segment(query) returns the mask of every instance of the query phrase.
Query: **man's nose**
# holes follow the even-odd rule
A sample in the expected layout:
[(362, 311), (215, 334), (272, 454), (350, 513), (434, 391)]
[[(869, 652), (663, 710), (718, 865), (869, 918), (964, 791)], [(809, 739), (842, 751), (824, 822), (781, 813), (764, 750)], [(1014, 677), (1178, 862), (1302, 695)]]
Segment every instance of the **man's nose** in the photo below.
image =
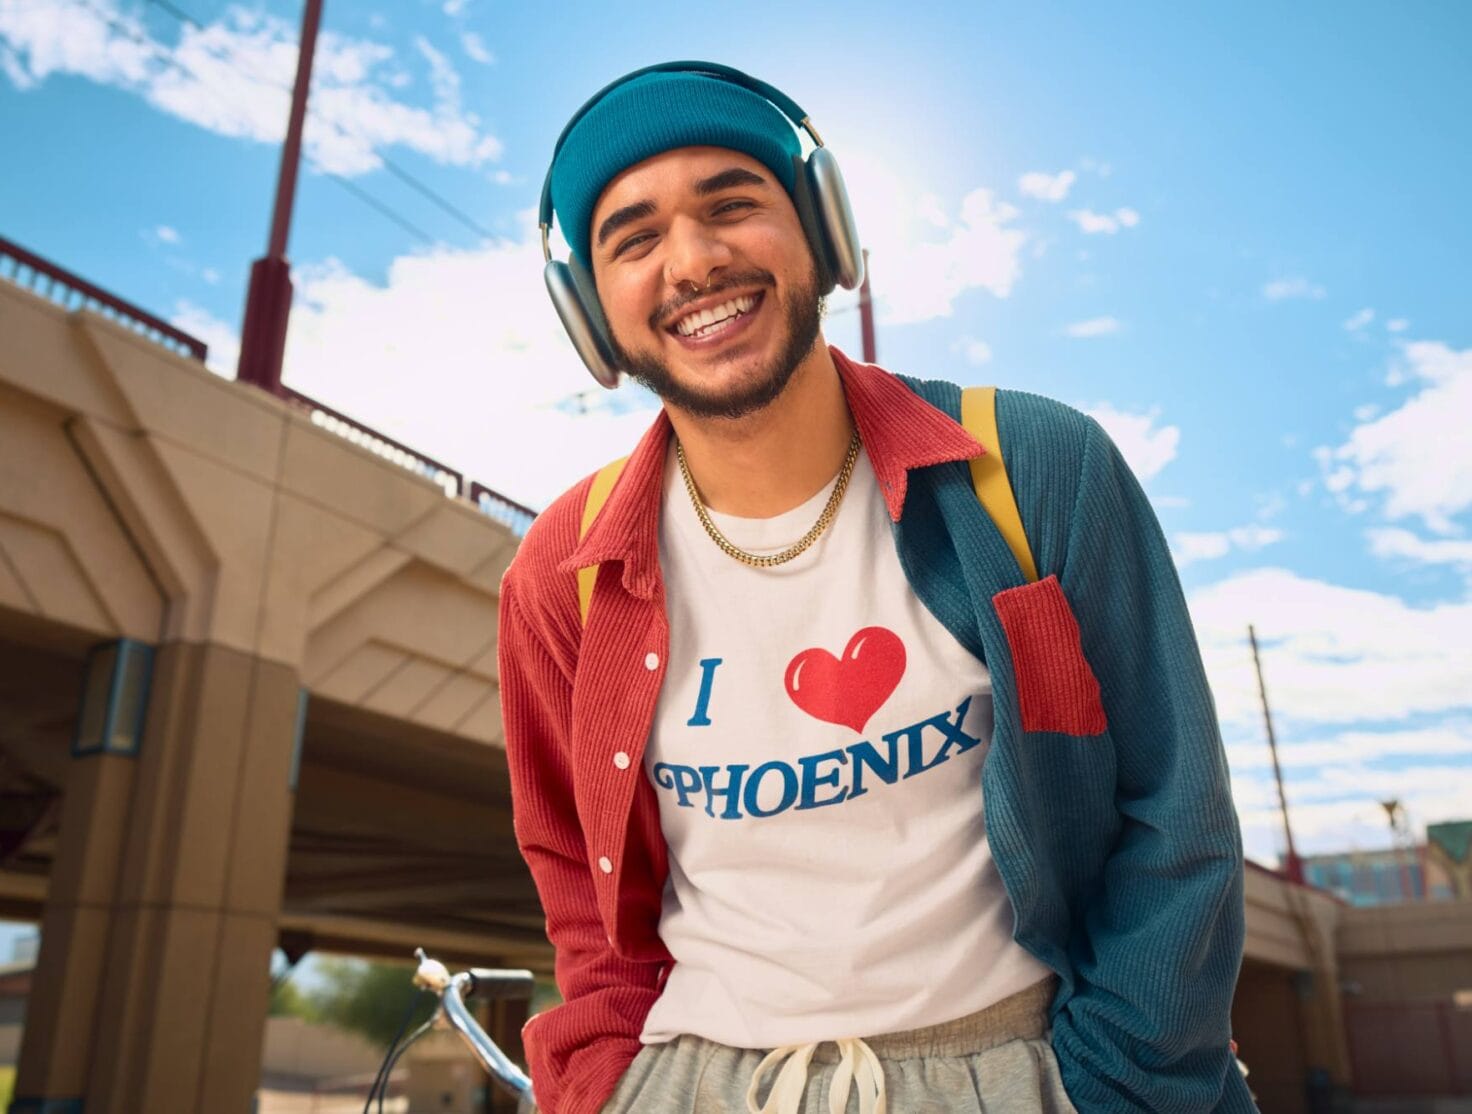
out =
[(678, 290), (688, 283), (698, 289), (710, 284), (712, 273), (732, 262), (732, 252), (716, 231), (702, 221), (678, 216), (671, 223), (666, 232), (666, 278), (671, 287)]

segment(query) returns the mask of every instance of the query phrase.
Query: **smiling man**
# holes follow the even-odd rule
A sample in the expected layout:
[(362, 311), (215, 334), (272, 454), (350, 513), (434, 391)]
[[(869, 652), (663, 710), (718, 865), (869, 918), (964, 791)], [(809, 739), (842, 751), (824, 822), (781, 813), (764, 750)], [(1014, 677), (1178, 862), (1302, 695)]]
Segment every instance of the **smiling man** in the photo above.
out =
[[(549, 268), (554, 299), (595, 376), (629, 373), (660, 395), (663, 411), (628, 459), (576, 485), (534, 523), (501, 586), (500, 679), (517, 840), (542, 898), (564, 1003), (529, 1021), (523, 1035), (540, 1108), (547, 1114), (814, 1112), (1251, 1111), (1231, 1054), (1228, 1015), (1243, 935), (1241, 848), (1213, 706), (1178, 580), (1153, 512), (1117, 449), (1095, 421), (1060, 403), (1015, 390), (983, 396), (1006, 466), (974, 436), (974, 393), (856, 363), (822, 341), (822, 299), (840, 277), (853, 282), (852, 216), (816, 153), (804, 161), (793, 123), (803, 115), (782, 93), (722, 66), (688, 62), (632, 74), (597, 94), (559, 140), (546, 193), (575, 258)], [(978, 498), (1002, 485), (1011, 517)]]

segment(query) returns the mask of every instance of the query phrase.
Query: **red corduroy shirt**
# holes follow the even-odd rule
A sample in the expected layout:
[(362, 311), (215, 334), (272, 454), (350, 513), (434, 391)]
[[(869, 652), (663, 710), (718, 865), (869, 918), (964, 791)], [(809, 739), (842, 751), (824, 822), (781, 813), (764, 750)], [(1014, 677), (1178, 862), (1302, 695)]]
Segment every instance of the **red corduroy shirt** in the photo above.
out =
[[(523, 1034), (539, 1108), (546, 1114), (597, 1114), (642, 1046), (638, 1036), (674, 962), (657, 933), (668, 863), (654, 788), (644, 775), (642, 759), (667, 663), (669, 632), (657, 540), (670, 424), (663, 411), (636, 448), (602, 511), (580, 542), (578, 534), (592, 476), (561, 496), (532, 525), (502, 583), (499, 638), (499, 679), (517, 839), (541, 897), (564, 1003), (532, 1019)], [(956, 422), (921, 399), (894, 376), (831, 350), (853, 418), (894, 521), (900, 520), (910, 469), (977, 457), (985, 450)], [(580, 620), (575, 572), (600, 565), (586, 630)]]

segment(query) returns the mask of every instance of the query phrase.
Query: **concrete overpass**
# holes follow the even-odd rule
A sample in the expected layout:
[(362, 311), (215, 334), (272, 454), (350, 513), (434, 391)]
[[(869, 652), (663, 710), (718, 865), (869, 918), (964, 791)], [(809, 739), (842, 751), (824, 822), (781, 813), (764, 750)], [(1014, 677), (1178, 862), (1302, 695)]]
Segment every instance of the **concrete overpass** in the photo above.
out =
[[(496, 683), (496, 596), (524, 511), (423, 457), (299, 400), (283, 400), (208, 373), (193, 349), (128, 307), (88, 308), (72, 287), (13, 270), (0, 295), (0, 916), (39, 921), (43, 937), (15, 1092), (93, 1114), (245, 1114), (256, 1085), (273, 946), (405, 957), (416, 944), (467, 962), (551, 969), (543, 915), (513, 840)], [(1386, 1002), (1447, 997), (1449, 981), (1472, 988), (1472, 903), (1412, 908), (1386, 921), (1256, 868), (1248, 872), (1248, 943), (1234, 1024), (1265, 1110), (1304, 1110), (1304, 1074), (1317, 1066), (1340, 1089), (1352, 1080), (1343, 985)], [(518, 1025), (503, 1015), (503, 1036), (514, 1055)]]

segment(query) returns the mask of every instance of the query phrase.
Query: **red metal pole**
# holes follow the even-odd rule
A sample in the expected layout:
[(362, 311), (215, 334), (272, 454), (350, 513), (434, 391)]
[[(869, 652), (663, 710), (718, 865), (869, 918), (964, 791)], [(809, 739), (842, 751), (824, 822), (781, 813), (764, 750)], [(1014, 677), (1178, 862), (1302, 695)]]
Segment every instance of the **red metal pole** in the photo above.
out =
[(864, 278), (860, 289), (859, 306), (861, 317), (863, 361), (872, 365), (876, 360), (876, 347), (868, 257), (869, 253), (866, 248), (863, 252), (864, 264)]
[(312, 65), (323, 0), (306, 0), (294, 89), (287, 134), (283, 148), (267, 255), (253, 264), (247, 298), (237, 379), (254, 385), (273, 394), (279, 394), (286, 336), (292, 297), (289, 265), (285, 257), (293, 206)]

